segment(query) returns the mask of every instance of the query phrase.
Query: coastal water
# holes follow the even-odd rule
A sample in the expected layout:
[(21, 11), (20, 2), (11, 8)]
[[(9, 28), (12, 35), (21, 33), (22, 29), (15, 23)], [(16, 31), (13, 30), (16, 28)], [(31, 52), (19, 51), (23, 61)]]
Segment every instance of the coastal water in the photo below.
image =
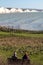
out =
[(0, 26), (5, 26), (10, 27), (15, 29), (19, 29), (30, 30), (43, 30), (43, 12), (32, 12), (34, 13), (30, 12), (32, 13), (29, 12), (27, 13), (14, 13), (4, 14), (0, 14)]

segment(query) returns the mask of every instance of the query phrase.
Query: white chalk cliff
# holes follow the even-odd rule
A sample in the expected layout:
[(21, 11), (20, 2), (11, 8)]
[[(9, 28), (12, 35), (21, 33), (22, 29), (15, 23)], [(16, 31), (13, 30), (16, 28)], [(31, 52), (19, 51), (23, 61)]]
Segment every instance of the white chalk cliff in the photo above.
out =
[(0, 9), (0, 13), (10, 13), (10, 10), (6, 8), (2, 7)]
[(16, 12), (16, 9), (14, 8), (13, 7), (10, 11), (11, 13)]
[(5, 13), (10, 13), (19, 12), (23, 13), (21, 12), (41, 12), (37, 10), (36, 10), (24, 9), (25, 10), (18, 8), (19, 9), (13, 8), (9, 9), (9, 8), (0, 7), (0, 14)]
[(26, 12), (30, 12), (30, 10), (26, 9), (28, 10), (23, 11)]
[(30, 12), (39, 12), (37, 10), (33, 10)]

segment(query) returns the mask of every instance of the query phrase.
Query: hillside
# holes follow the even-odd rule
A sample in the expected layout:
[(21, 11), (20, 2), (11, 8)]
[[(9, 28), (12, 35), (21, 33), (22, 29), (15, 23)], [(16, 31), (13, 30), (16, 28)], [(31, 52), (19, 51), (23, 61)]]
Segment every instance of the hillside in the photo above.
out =
[[(11, 58), (14, 53), (15, 50), (17, 53), (17, 55), (18, 59), (22, 59), (23, 55), (24, 55), (25, 51), (27, 52), (30, 58), (31, 62), (31, 64), (36, 65), (40, 65), (38, 64), (43, 65), (43, 32), (42, 34), (43, 31), (40, 31), (40, 34), (38, 30), (38, 32), (32, 31), (22, 30), (18, 30), (14, 29), (16, 30), (11, 29), (7, 28), (9, 29), (3, 27), (2, 29), (0, 26), (0, 60), (1, 58), (0, 64), (3, 65), (3, 63), (6, 65), (8, 65), (6, 63), (8, 58)], [(22, 52), (22, 53), (21, 54), (21, 52)], [(12, 64), (11, 63), (11, 65), (12, 65)]]

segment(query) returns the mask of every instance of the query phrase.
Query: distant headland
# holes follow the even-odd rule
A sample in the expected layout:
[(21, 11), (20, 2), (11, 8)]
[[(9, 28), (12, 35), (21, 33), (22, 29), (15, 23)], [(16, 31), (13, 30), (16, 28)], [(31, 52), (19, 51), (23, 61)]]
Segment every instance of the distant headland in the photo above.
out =
[(23, 8), (25, 9), (21, 8), (10, 8), (0, 7), (0, 14), (5, 13), (10, 13), (21, 12), (21, 13), (24, 12), (43, 12), (43, 10), (41, 9), (35, 9)]

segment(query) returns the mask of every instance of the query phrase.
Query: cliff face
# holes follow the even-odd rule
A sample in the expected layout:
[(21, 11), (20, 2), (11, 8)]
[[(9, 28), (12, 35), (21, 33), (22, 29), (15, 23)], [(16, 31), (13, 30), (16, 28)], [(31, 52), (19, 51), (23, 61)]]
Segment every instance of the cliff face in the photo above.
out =
[(16, 8), (8, 8), (0, 7), (0, 11), (1, 15), (3, 13), (9, 13), (20, 12), (42, 12), (43, 10), (35, 9), (28, 9)]

